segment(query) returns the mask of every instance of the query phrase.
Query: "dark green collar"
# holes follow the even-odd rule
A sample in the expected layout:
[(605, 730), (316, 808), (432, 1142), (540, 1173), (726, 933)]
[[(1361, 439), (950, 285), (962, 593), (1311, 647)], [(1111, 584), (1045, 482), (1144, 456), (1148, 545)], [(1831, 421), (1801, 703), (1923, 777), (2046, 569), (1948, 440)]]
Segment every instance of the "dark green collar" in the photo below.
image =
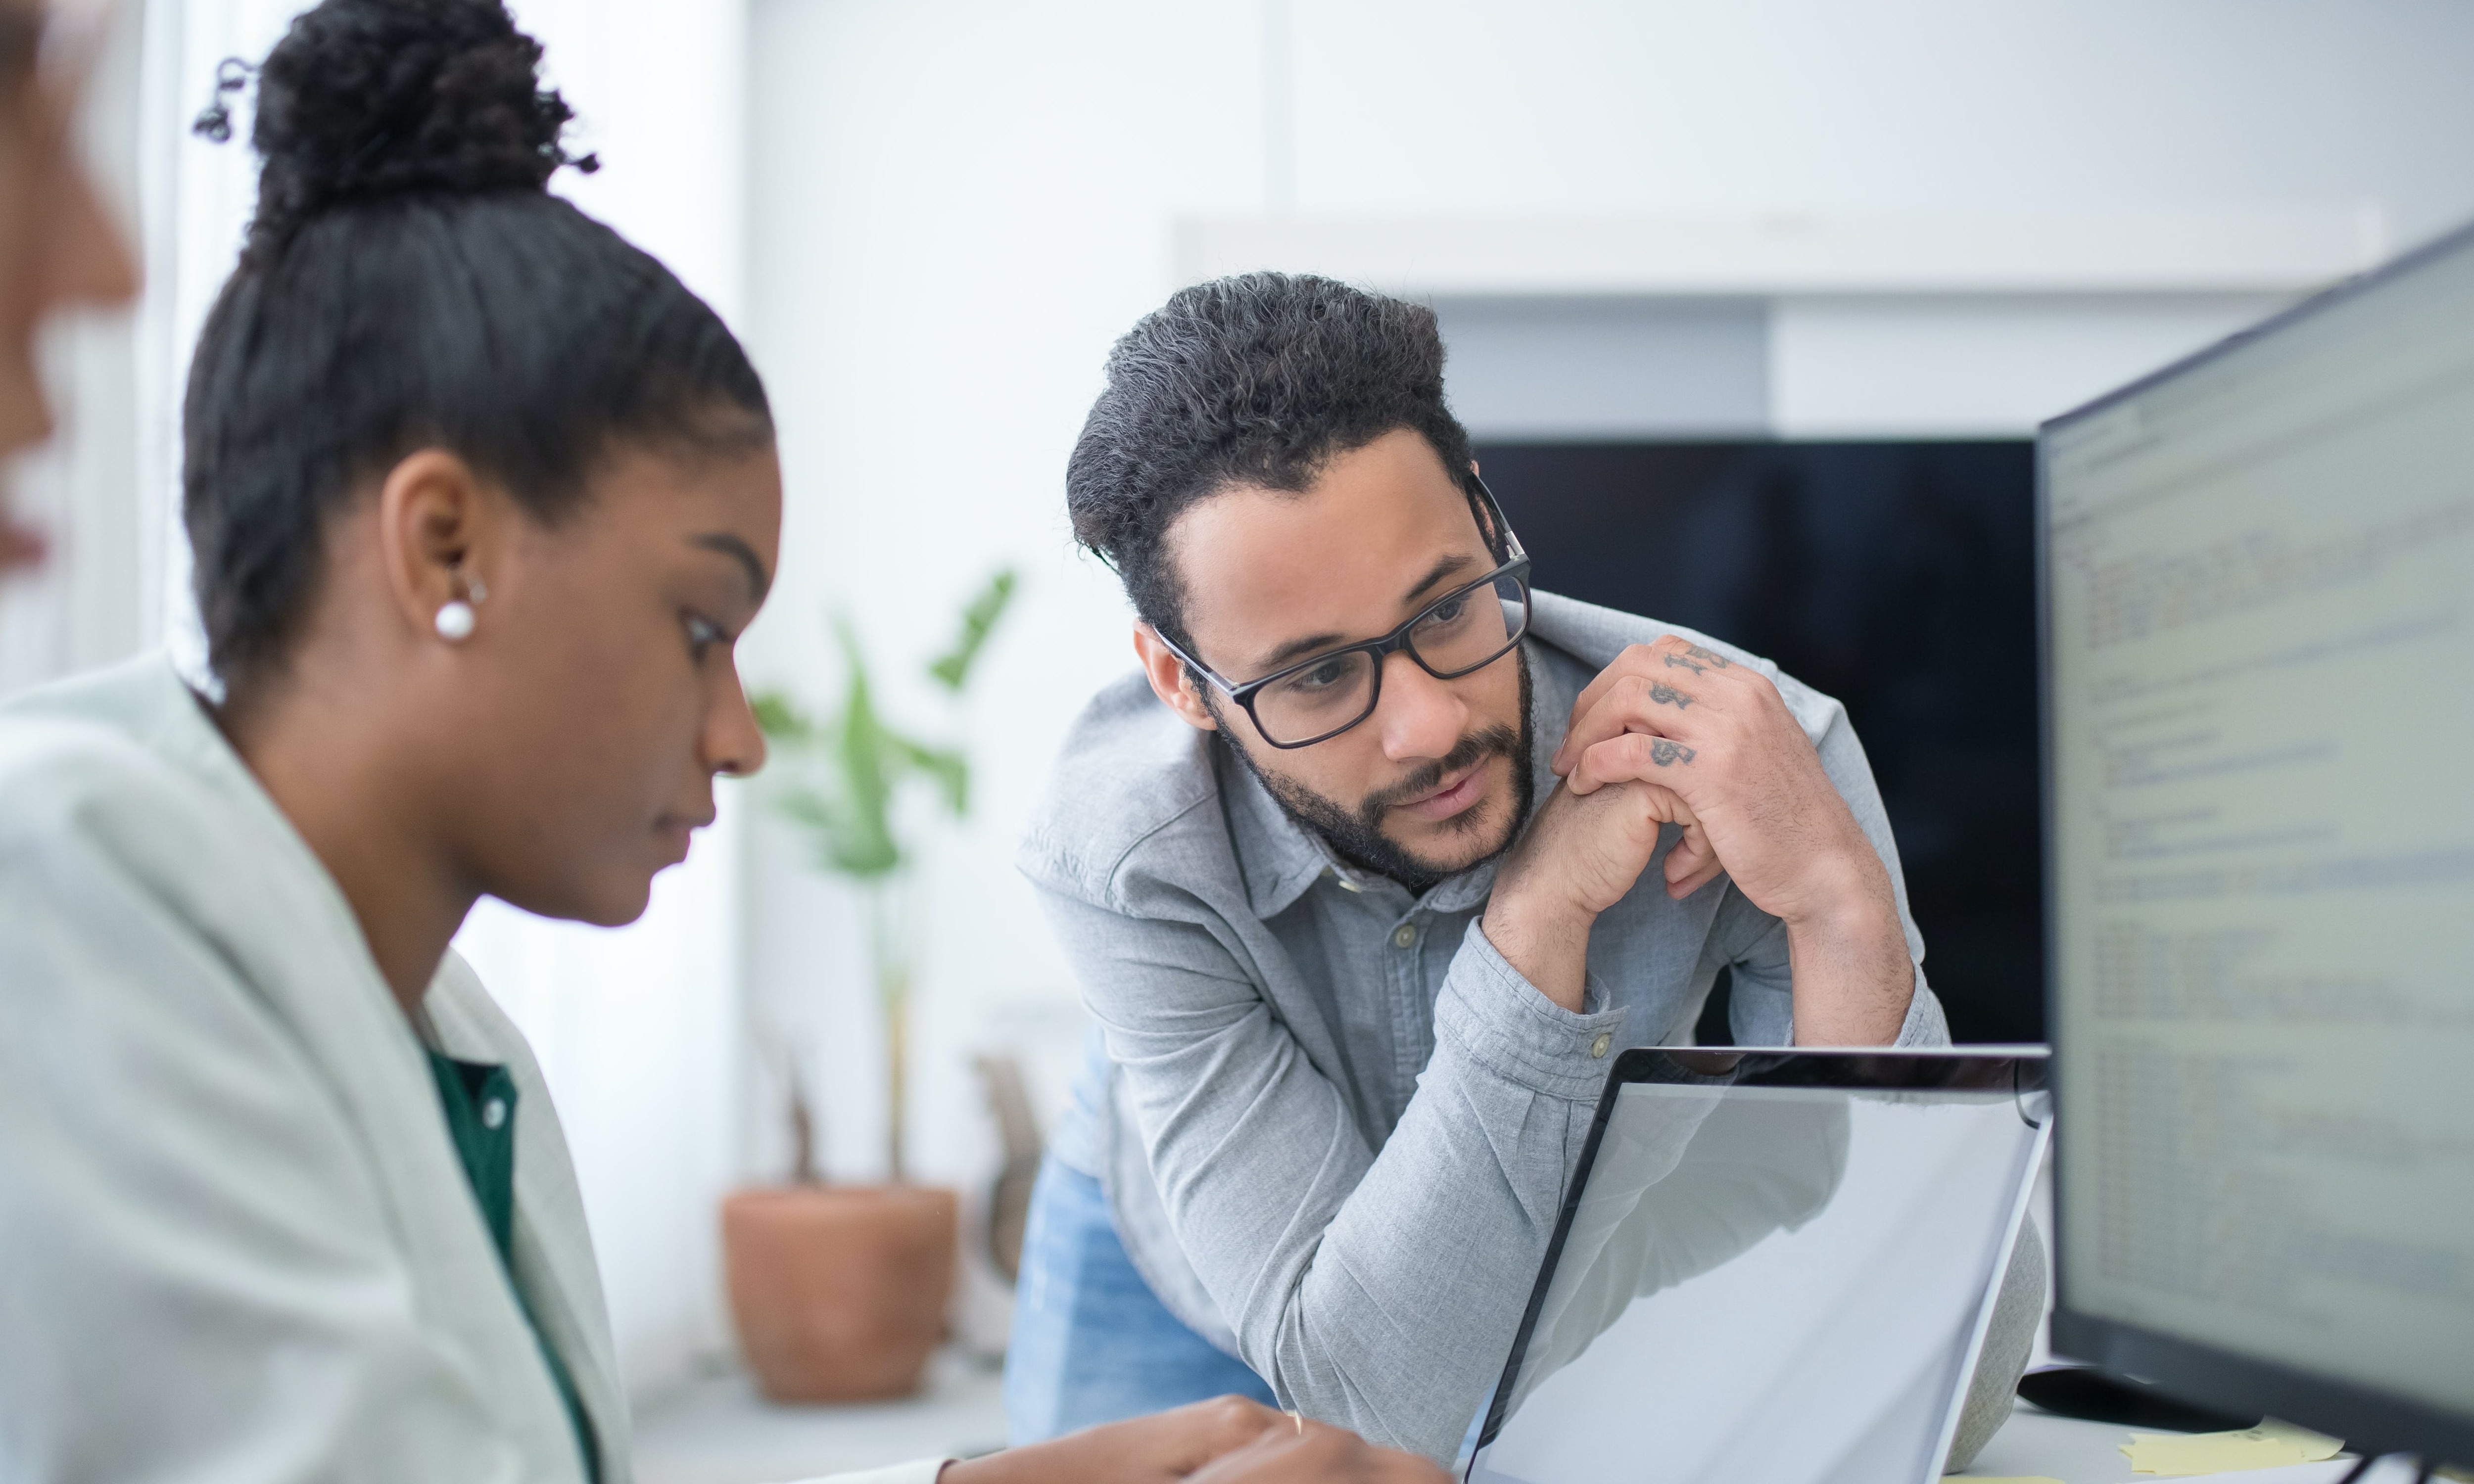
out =
[(542, 1330), (529, 1300), (514, 1277), (512, 1247), (515, 1203), (514, 1187), (518, 1090), (505, 1065), (461, 1062), (431, 1049), (426, 1055), (439, 1093), (449, 1136), (509, 1281), (567, 1410), (591, 1480), (599, 1481), (600, 1470), (596, 1438), (565, 1362)]

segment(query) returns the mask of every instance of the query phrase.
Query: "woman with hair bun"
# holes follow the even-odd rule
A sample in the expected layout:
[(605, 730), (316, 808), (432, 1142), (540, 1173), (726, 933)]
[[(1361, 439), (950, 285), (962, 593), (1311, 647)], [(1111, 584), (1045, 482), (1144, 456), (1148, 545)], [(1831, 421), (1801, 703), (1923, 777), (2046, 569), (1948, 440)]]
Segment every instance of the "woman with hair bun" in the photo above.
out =
[[(782, 490), (764, 389), (727, 327), (657, 262), (548, 191), (569, 113), (498, 0), (327, 0), (298, 18), (261, 70), (254, 142), (263, 161), (256, 218), (199, 341), (185, 403), (184, 509), (216, 693), (201, 697), (158, 656), (0, 706), (0, 1469), (9, 1480), (625, 1481), (630, 1434), (583, 1214), (556, 1118), (527, 1047), (449, 945), (478, 897), (595, 924), (630, 922), (714, 811), (713, 778), (755, 771), (764, 754), (732, 654), (775, 571)], [(981, 1459), (890, 1470), (887, 1480), (1441, 1479), (1429, 1465), (1233, 1398)]]

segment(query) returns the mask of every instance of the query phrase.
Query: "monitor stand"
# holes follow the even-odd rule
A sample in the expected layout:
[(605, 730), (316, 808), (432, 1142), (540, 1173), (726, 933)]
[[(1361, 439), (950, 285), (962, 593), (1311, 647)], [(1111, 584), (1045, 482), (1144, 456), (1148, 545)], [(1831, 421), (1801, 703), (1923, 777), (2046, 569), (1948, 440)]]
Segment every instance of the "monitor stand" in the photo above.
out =
[(2182, 1402), (2139, 1382), (2117, 1378), (2086, 1367), (2057, 1366), (2023, 1375), (2017, 1386), (2020, 1397), (2047, 1412), (2078, 1420), (2167, 1431), (2202, 1432), (2242, 1429), (2257, 1424), (2259, 1418), (2230, 1416)]

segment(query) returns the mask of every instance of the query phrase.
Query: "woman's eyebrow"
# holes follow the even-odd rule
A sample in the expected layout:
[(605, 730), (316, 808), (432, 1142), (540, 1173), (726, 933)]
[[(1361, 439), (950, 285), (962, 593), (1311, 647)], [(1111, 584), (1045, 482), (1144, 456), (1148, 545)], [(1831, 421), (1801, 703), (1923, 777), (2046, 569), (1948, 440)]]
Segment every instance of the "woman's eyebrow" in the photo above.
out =
[(710, 532), (692, 536), (688, 539), (692, 545), (733, 558), (744, 568), (749, 586), (751, 601), (761, 604), (769, 589), (770, 577), (760, 558), (742, 539), (728, 532)]

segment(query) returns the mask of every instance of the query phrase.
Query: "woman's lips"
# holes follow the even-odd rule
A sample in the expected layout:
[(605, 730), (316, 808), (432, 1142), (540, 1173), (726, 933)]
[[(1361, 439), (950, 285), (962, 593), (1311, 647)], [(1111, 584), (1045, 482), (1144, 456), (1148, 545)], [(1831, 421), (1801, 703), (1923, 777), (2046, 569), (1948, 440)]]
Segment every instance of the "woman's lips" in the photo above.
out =
[(674, 865), (684, 861), (690, 852), (693, 834), (699, 824), (682, 818), (670, 817), (660, 822), (657, 830), (666, 845), (668, 864)]
[(1486, 764), (1482, 762), (1471, 768), (1458, 780), (1423, 798), (1398, 805), (1403, 810), (1428, 822), (1438, 822), (1451, 818), (1475, 804), (1482, 795)]

